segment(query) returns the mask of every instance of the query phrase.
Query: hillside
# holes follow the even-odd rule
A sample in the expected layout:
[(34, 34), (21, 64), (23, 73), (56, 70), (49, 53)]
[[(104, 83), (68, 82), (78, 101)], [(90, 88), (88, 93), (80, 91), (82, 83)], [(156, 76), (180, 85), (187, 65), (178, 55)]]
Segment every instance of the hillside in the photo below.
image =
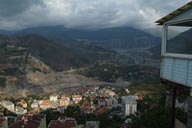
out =
[(90, 30), (76, 29), (66, 28), (62, 26), (51, 26), (47, 27), (43, 27), (31, 28), (26, 29), (16, 32), (17, 35), (20, 35), (32, 33), (40, 34), (40, 35), (50, 39), (62, 42), (67, 40), (67, 42), (63, 42), (69, 44), (73, 42), (72, 39), (79, 40), (87, 40), (91, 41), (91, 43), (99, 45), (103, 47), (117, 49), (123, 49), (141, 47), (150, 47), (159, 43), (160, 43), (160, 39), (153, 36), (149, 34), (134, 28), (130, 27), (124, 27), (108, 28), (96, 30)]
[[(6, 52), (9, 52), (9, 47), (13, 48), (12, 52), (10, 52), (10, 53), (10, 57), (15, 56), (19, 56), (16, 54), (22, 53), (20, 54), (25, 54), (33, 56), (39, 59), (49, 66), (54, 70), (63, 70), (72, 67), (79, 67), (81, 66), (89, 63), (89, 61), (76, 54), (69, 49), (64, 46), (64, 45), (57, 43), (51, 41), (36, 35), (27, 35), (22, 37), (18, 36), (14, 37), (10, 36), (0, 36), (0, 43), (2, 47), (1, 54), (3, 56), (8, 56), (9, 54)], [(14, 50), (16, 49), (20, 49), (18, 48), (23, 49), (21, 52), (16, 51), (15, 53)], [(1, 61), (1, 63), (4, 61), (9, 61), (7, 63), (10, 63), (10, 61), (5, 57), (3, 61)]]
[(159, 66), (159, 55), (154, 51), (149, 49), (160, 44), (160, 39), (140, 30), (130, 27), (123, 27), (107, 28), (95, 30), (66, 28), (62, 26), (46, 26), (44, 27), (29, 28), (19, 31), (14, 34), (19, 35), (24, 35), (32, 33), (35, 33), (47, 38), (63, 44), (77, 54), (82, 56), (88, 59), (92, 63), (98, 62), (99, 63), (105, 63), (126, 64), (144, 64), (157, 67)]
[[(191, 51), (192, 43), (192, 39), (191, 37), (192, 33), (192, 29), (188, 29), (190, 30), (184, 31), (184, 32), (169, 40), (167, 46), (167, 52), (172, 53), (188, 54), (192, 54), (192, 49)], [(153, 54), (152, 57), (155, 58), (160, 58), (161, 44), (159, 44), (149, 49)]]
[(174, 38), (168, 41), (167, 50), (168, 52), (173, 53), (189, 54), (192, 54), (192, 49), (191, 51), (192, 45), (192, 39), (191, 37), (192, 33), (192, 29), (190, 29), (180, 34)]

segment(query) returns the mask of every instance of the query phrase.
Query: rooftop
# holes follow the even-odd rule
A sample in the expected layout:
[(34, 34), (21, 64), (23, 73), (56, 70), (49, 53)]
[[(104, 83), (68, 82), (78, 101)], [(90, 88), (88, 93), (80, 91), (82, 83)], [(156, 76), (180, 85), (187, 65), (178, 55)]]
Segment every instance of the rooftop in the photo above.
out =
[(20, 127), (27, 128), (38, 128), (40, 124), (40, 122), (38, 121), (30, 120), (26, 122), (24, 120), (20, 120), (18, 121), (17, 121), (13, 123), (8, 127), (11, 128), (22, 128)]
[(124, 103), (129, 104), (136, 104), (137, 102), (136, 101), (138, 98), (138, 96), (122, 96), (122, 99)]
[(72, 118), (61, 118), (64, 120), (55, 120), (51, 121), (48, 127), (49, 128), (72, 128), (76, 126), (76, 120)]
[(190, 9), (192, 9), (192, 1), (188, 3), (176, 10), (162, 18), (155, 22), (158, 23), (160, 25), (161, 25), (168, 21), (181, 14), (189, 10)]

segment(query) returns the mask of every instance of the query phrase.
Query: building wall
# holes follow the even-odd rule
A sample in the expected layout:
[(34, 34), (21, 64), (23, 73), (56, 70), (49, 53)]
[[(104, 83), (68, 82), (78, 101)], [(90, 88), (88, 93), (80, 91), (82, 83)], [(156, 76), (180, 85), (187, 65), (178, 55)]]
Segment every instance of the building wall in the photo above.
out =
[(175, 58), (164, 57), (162, 60), (161, 67), (161, 78), (172, 81), (173, 82), (174, 82), (188, 86), (192, 87), (192, 60), (183, 59)]
[(123, 112), (124, 110), (124, 115), (127, 116), (135, 113), (136, 111), (137, 113), (137, 104), (124, 104), (124, 107), (125, 105)]

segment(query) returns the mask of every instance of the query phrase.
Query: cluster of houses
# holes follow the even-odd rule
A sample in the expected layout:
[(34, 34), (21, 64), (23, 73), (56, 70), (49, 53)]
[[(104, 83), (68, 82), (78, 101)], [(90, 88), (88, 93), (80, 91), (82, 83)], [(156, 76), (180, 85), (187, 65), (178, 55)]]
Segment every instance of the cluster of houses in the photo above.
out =
[(0, 117), (0, 127), (3, 128), (99, 128), (100, 126), (100, 122), (98, 121), (86, 121), (86, 124), (84, 125), (78, 125), (75, 119), (63, 116), (60, 117), (56, 120), (52, 120), (47, 127), (46, 122), (46, 115), (42, 114), (36, 114), (34, 115), (26, 114), (24, 115), (20, 115), (17, 117), (16, 117), (14, 122), (8, 126), (8, 118), (6, 117)]
[[(96, 116), (104, 114), (109, 112), (112, 108), (121, 107), (121, 115), (123, 116), (127, 116), (136, 112), (137, 112), (137, 104), (136, 100), (138, 99), (138, 96), (136, 96), (130, 95), (121, 97), (121, 103), (118, 102), (118, 97), (113, 88), (109, 88), (103, 87), (105, 88), (91, 88), (83, 92), (83, 91), (77, 93), (72, 95), (73, 96), (57, 95), (51, 95), (50, 94), (49, 99), (35, 100), (37, 99), (31, 99), (27, 102), (23, 100), (22, 100), (18, 102), (14, 103), (8, 100), (4, 100), (0, 102), (1, 103), (1, 107), (5, 108), (14, 113), (21, 116), (19, 116), (15, 118), (15, 122), (8, 127), (11, 128), (21, 128), (19, 127), (29, 128), (26, 126), (33, 126), (34, 124), (34, 128), (45, 128), (46, 126), (46, 115), (42, 115), (38, 114), (43, 110), (50, 109), (60, 111), (62, 114), (67, 106), (71, 106), (78, 105), (80, 108), (82, 113), (85, 114), (95, 114)], [(48, 126), (48, 128), (99, 128), (99, 124), (101, 124), (97, 121), (87, 121), (85, 125), (77, 125), (76, 119), (72, 118), (65, 117), (61, 117), (57, 120), (52, 120)], [(0, 125), (6, 125), (7, 127), (7, 117), (1, 117), (0, 120)]]

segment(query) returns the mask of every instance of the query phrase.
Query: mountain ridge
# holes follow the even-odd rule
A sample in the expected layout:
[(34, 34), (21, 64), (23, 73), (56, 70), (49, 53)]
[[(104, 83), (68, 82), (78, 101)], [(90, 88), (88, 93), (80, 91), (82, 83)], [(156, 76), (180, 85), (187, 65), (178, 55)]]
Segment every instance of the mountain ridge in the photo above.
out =
[(160, 39), (149, 34), (141, 30), (135, 29), (137, 28), (127, 27), (121, 27), (107, 28), (99, 29), (95, 30), (83, 29), (65, 28), (64, 26), (46, 26), (42, 27), (37, 27), (24, 29), (16, 32), (15, 31), (15, 35), (20, 35), (31, 34), (33, 33), (38, 34), (46, 38), (59, 42), (65, 43), (65, 45), (71, 44), (74, 43), (74, 40), (88, 40), (96, 45), (99, 45), (106, 48), (121, 49), (133, 48), (138, 47), (146, 47), (150, 46), (150, 47), (159, 43), (160, 43)]

